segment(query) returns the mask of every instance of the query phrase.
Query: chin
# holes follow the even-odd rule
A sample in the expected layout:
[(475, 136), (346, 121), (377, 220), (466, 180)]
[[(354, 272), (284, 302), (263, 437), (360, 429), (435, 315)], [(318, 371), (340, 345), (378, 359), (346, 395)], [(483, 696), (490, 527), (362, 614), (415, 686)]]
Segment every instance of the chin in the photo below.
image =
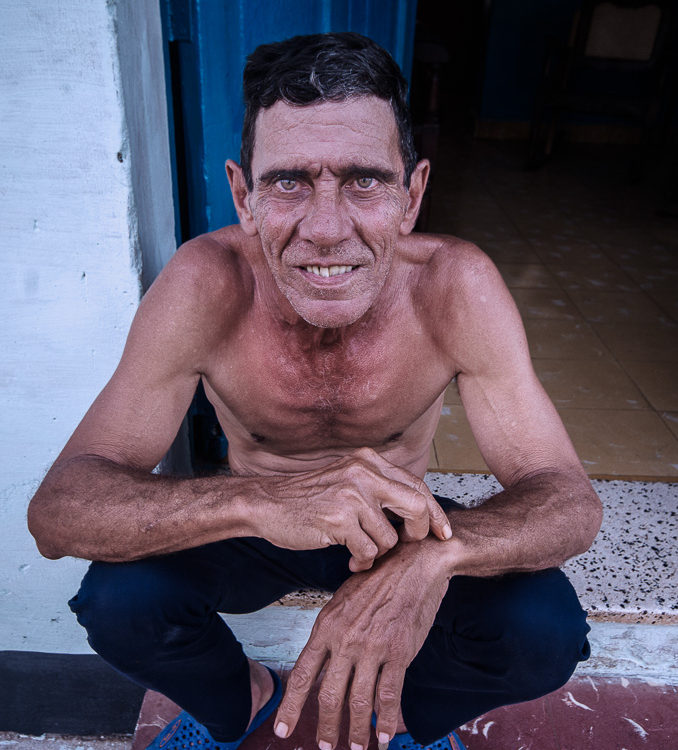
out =
[(306, 299), (302, 301), (289, 299), (290, 302), (297, 313), (304, 321), (313, 326), (326, 329), (347, 327), (361, 319), (370, 309), (371, 303), (360, 299), (354, 300), (330, 301), (315, 302), (310, 305)]

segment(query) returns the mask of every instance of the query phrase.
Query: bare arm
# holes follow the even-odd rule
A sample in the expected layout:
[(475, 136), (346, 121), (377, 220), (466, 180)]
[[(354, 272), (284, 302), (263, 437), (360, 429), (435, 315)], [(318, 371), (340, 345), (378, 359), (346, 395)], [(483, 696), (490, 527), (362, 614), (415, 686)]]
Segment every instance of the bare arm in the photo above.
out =
[(205, 516), (211, 514), (211, 525), (223, 533), (237, 532), (238, 523), (230, 503), (223, 503), (216, 514), (217, 486), (202, 487), (201, 514), (195, 504), (186, 500), (192, 495), (191, 484), (150, 474), (175, 437), (199, 379), (209, 339), (204, 331), (197, 301), (223, 290), (209, 286), (216, 284), (217, 274), (198, 275), (199, 255), (209, 264), (212, 248), (193, 245), (180, 250), (145, 296), (134, 319), (120, 364), (113, 376), (88, 411), (46, 477), (29, 506), (29, 526), (43, 555), (54, 558), (66, 555), (113, 561), (186, 547), (188, 538), (205, 539)]
[(533, 370), (523, 326), (514, 303), (495, 267), (483, 255), (478, 254), (465, 275), (460, 313), (472, 322), (461, 339), (458, 381), (461, 398), (479, 448), (491, 470), (505, 489), (478, 508), (449, 512), (455, 535), (446, 548), (452, 573), (482, 576), (559, 566), (569, 558), (587, 550), (599, 530), (602, 519), (602, 507), (584, 471), (554, 406), (544, 391)]

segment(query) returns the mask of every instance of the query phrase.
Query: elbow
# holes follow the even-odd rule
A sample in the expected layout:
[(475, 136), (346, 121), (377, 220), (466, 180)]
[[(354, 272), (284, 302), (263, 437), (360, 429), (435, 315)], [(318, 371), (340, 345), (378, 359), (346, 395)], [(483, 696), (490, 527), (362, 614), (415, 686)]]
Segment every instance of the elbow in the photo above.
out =
[(27, 521), (28, 529), (32, 536), (41, 555), (47, 559), (56, 560), (66, 556), (67, 552), (62, 549), (58, 537), (55, 531), (55, 524), (53, 515), (47, 507), (42, 497), (37, 493), (29, 505), (27, 515)]
[(579, 521), (577, 525), (579, 531), (578, 548), (575, 554), (582, 554), (589, 550), (600, 530), (603, 519), (603, 509), (602, 502), (591, 486), (581, 499), (578, 515)]

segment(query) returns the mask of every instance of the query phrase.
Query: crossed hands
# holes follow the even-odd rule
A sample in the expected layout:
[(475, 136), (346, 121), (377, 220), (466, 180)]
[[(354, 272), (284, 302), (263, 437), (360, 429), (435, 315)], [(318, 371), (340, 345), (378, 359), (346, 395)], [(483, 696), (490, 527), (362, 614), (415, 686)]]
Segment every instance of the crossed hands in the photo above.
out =
[[(342, 709), (347, 698), (350, 710), (350, 740), (352, 750), (364, 750), (368, 745), (373, 711), (377, 714), (377, 733), (380, 743), (388, 742), (396, 733), (405, 671), (421, 647), (430, 630), (448, 584), (449, 574), (441, 567), (439, 542), (427, 537), (430, 530), (440, 540), (451, 538), (450, 522), (421, 479), (392, 464), (370, 449), (363, 448), (322, 469), (288, 477), (267, 477), (259, 488), (257, 534), (282, 547), (293, 549), (314, 549), (336, 544), (346, 545), (352, 555), (348, 566), (355, 573), (337, 591), (318, 616), (309, 640), (293, 668), (275, 722), (275, 734), (285, 738), (293, 731), (311, 689), (322, 670), (326, 666), (319, 693), (319, 716), (317, 738), (321, 750), (331, 750), (337, 746)], [(383, 511), (390, 509), (404, 521), (398, 535)], [(421, 543), (397, 545), (399, 539)]]
[(289, 677), (285, 693), (274, 723), (275, 734), (285, 738), (294, 730), (304, 704), (322, 668), (326, 666), (318, 696), (319, 707), (317, 741), (321, 750), (333, 750), (337, 745), (344, 703), (348, 700), (350, 715), (349, 739), (351, 750), (366, 750), (369, 741), (373, 711), (377, 714), (376, 731), (380, 745), (390, 742), (397, 730), (402, 690), (406, 669), (419, 651), (431, 629), (450, 577), (434, 562), (441, 555), (430, 547), (438, 544), (434, 539), (428, 545), (401, 545), (376, 563), (372, 570), (353, 575), (338, 590), (318, 615), (310, 637)]
[[(415, 541), (424, 539), (431, 532), (441, 540), (450, 538), (452, 534), (447, 517), (422, 480), (410, 472), (389, 462), (372, 449), (362, 448), (320, 469), (289, 476), (271, 476), (249, 479), (257, 485), (255, 489), (256, 502), (251, 507), (253, 534), (283, 548), (298, 550), (318, 549), (333, 545), (345, 545), (351, 553), (349, 568), (354, 572), (370, 569), (376, 559), (394, 547), (398, 541)], [(384, 512), (386, 508), (403, 519), (404, 523), (398, 535)]]

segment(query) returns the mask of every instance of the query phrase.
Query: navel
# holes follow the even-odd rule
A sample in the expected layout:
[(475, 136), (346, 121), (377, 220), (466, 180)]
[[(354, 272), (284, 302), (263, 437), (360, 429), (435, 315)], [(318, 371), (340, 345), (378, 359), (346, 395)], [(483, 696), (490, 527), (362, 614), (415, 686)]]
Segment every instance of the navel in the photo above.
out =
[(251, 432), (251, 436), (255, 442), (260, 443), (264, 442), (265, 441), (265, 437), (264, 436), (257, 433)]
[(402, 437), (403, 433), (402, 431), (394, 433), (386, 439), (385, 443), (394, 442), (398, 440)]

